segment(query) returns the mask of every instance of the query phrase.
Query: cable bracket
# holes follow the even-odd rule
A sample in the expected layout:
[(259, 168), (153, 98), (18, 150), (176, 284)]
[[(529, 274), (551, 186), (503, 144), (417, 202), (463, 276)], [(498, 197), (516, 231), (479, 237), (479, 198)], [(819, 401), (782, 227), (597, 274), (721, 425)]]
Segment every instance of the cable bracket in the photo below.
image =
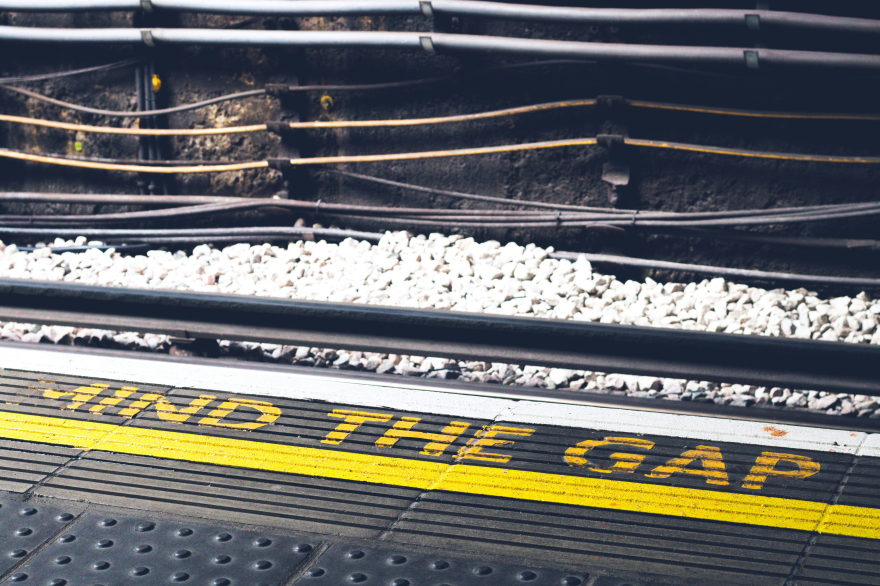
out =
[(420, 39), (420, 43), (422, 47), (427, 53), (431, 54), (435, 54), (436, 52), (433, 42), (432, 38), (427, 36), (421, 36)]
[(145, 12), (153, 12), (154, 8), (152, 4), (151, 0), (140, 0), (141, 9)]
[(424, 16), (429, 17), (433, 17), (434, 13), (433, 12), (433, 8), (430, 0), (420, 0), (419, 5), (420, 9)]
[(596, 137), (597, 145), (601, 146), (611, 151), (618, 151), (626, 145), (626, 140), (624, 136), (617, 134), (601, 134)]
[(267, 121), (266, 126), (268, 131), (279, 136), (283, 136), (291, 133), (292, 130), (288, 122), (278, 121)]
[(744, 55), (745, 63), (748, 69), (752, 69), (756, 70), (760, 68), (759, 53), (755, 50), (745, 50)]
[(626, 104), (624, 97), (620, 95), (600, 95), (596, 97), (596, 106), (601, 109), (607, 112), (617, 112), (623, 108)]
[(280, 98), (289, 94), (292, 93), (289, 85), (284, 84), (270, 83), (272, 84), (267, 84), (263, 87), (268, 95), (278, 98)]
[(292, 168), (292, 164), (290, 159), (286, 158), (268, 158), (267, 161), (269, 168), (279, 171), (283, 171)]
[(141, 32), (141, 38), (145, 45), (149, 47), (155, 47), (156, 45), (152, 33), (151, 29), (141, 29), (140, 34)]
[(745, 14), (745, 22), (748, 30), (755, 32), (760, 31), (760, 14)]

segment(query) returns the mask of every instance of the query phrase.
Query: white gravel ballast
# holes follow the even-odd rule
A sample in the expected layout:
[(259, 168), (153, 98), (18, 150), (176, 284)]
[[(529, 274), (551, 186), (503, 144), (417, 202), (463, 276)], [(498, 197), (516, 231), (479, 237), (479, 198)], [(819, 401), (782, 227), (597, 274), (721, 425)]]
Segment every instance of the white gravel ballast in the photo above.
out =
[[(586, 259), (573, 262), (548, 258), (553, 249), (434, 234), (414, 237), (404, 232), (387, 232), (378, 244), (348, 239), (338, 244), (300, 240), (286, 246), (236, 244), (222, 249), (199, 245), (191, 253), (154, 250), (140, 256), (124, 256), (113, 249), (56, 253), (47, 247), (28, 252), (0, 243), (0, 277), (60, 281), (134, 288), (158, 288), (485, 313), (811, 339), (880, 344), (880, 302), (864, 294), (826, 299), (804, 289), (769, 291), (716, 278), (692, 284), (622, 281), (613, 276), (595, 273)], [(820, 410), (834, 414), (880, 417), (879, 404), (874, 398), (812, 391), (722, 384), (535, 367), (264, 344), (221, 342), (222, 353), (280, 362), (495, 383), (741, 405), (772, 405)], [(1, 338), (35, 342), (87, 344), (167, 352), (172, 342), (164, 336), (8, 323), (2, 325)], [(50, 246), (59, 247), (86, 244), (84, 237), (72, 242), (57, 240)]]

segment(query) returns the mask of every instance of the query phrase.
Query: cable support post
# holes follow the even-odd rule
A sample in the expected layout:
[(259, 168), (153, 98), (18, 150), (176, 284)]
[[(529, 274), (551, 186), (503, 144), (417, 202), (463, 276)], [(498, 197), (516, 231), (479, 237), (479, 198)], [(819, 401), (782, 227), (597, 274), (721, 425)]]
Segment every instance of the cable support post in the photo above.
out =
[(277, 122), (267, 123), (267, 128), (281, 138), (281, 144), (282, 154), (286, 156), (287, 165), (283, 171), (284, 192), (289, 199), (293, 185), (302, 187), (308, 178), (306, 169), (299, 167), (294, 168), (291, 162), (294, 159), (301, 159), (304, 145), (305, 135), (301, 132), (291, 127), (291, 122), (301, 122), (301, 112), (306, 109), (305, 94), (290, 91), (299, 85), (299, 76), (293, 76), (285, 87), (288, 91), (289, 100), (281, 99), (282, 107), (286, 106), (285, 119)]

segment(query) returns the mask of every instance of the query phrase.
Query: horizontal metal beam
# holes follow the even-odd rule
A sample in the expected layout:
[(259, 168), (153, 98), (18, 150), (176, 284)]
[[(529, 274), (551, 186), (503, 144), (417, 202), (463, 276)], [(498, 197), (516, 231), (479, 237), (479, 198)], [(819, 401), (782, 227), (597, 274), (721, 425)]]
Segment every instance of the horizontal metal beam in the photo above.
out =
[(300, 345), (600, 371), (872, 395), (880, 395), (880, 380), (876, 370), (880, 360), (880, 346), (798, 340), (532, 318), (516, 318), (433, 310), (420, 310), (175, 291), (122, 289), (72, 284), (0, 279), (0, 320), (170, 334), (180, 336)]

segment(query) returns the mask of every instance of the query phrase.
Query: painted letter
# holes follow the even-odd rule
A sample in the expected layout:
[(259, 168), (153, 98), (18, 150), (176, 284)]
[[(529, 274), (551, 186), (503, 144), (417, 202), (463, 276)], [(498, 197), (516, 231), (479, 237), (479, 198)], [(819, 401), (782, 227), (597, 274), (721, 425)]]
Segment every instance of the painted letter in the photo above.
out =
[(383, 414), (345, 410), (339, 410), (337, 409), (327, 415), (331, 417), (343, 418), (344, 422), (339, 424), (334, 431), (329, 432), (322, 443), (338, 445), (344, 441), (347, 437), (364, 423), (368, 421), (379, 422), (386, 422), (392, 420), (393, 414)]
[(431, 442), (426, 444), (420, 453), (424, 455), (439, 456), (443, 454), (450, 445), (471, 426), (467, 423), (454, 421), (444, 428), (440, 434), (412, 431), (413, 427), (420, 422), (422, 418), (412, 417), (403, 417), (380, 438), (374, 444), (380, 447), (391, 448), (402, 438), (410, 438), (427, 440)]
[(622, 453), (614, 453), (609, 456), (611, 459), (618, 460), (610, 469), (590, 467), (590, 462), (583, 456), (589, 451), (596, 447), (612, 445), (622, 445), (649, 450), (655, 446), (654, 442), (637, 438), (607, 437), (602, 440), (588, 440), (578, 443), (575, 447), (567, 448), (565, 455), (565, 461), (572, 467), (588, 467), (592, 471), (602, 473), (622, 472), (633, 473), (647, 456)]
[(535, 430), (531, 429), (508, 427), (495, 424), (486, 426), (481, 430), (477, 431), (474, 438), (468, 441), (467, 445), (461, 448), (458, 453), (458, 458), (504, 463), (508, 462), (512, 456), (503, 454), (482, 452), (482, 448), (487, 447), (509, 445), (515, 443), (510, 440), (493, 439), (499, 434), (525, 436), (531, 436)]
[[(769, 452), (763, 452), (758, 458), (743, 483), (742, 488), (758, 490), (762, 488), (768, 477), (804, 479), (819, 472), (820, 464), (804, 456), (789, 454)], [(779, 461), (785, 461), (797, 465), (798, 470), (776, 470), (775, 467)]]
[[(704, 476), (707, 483), (722, 486), (729, 486), (729, 480), (720, 450), (716, 447), (708, 446), (697, 446), (696, 449), (687, 451), (679, 456), (656, 468), (645, 476), (652, 478), (667, 478), (674, 473), (679, 473)], [(686, 468), (693, 462), (699, 460), (703, 469)]]

